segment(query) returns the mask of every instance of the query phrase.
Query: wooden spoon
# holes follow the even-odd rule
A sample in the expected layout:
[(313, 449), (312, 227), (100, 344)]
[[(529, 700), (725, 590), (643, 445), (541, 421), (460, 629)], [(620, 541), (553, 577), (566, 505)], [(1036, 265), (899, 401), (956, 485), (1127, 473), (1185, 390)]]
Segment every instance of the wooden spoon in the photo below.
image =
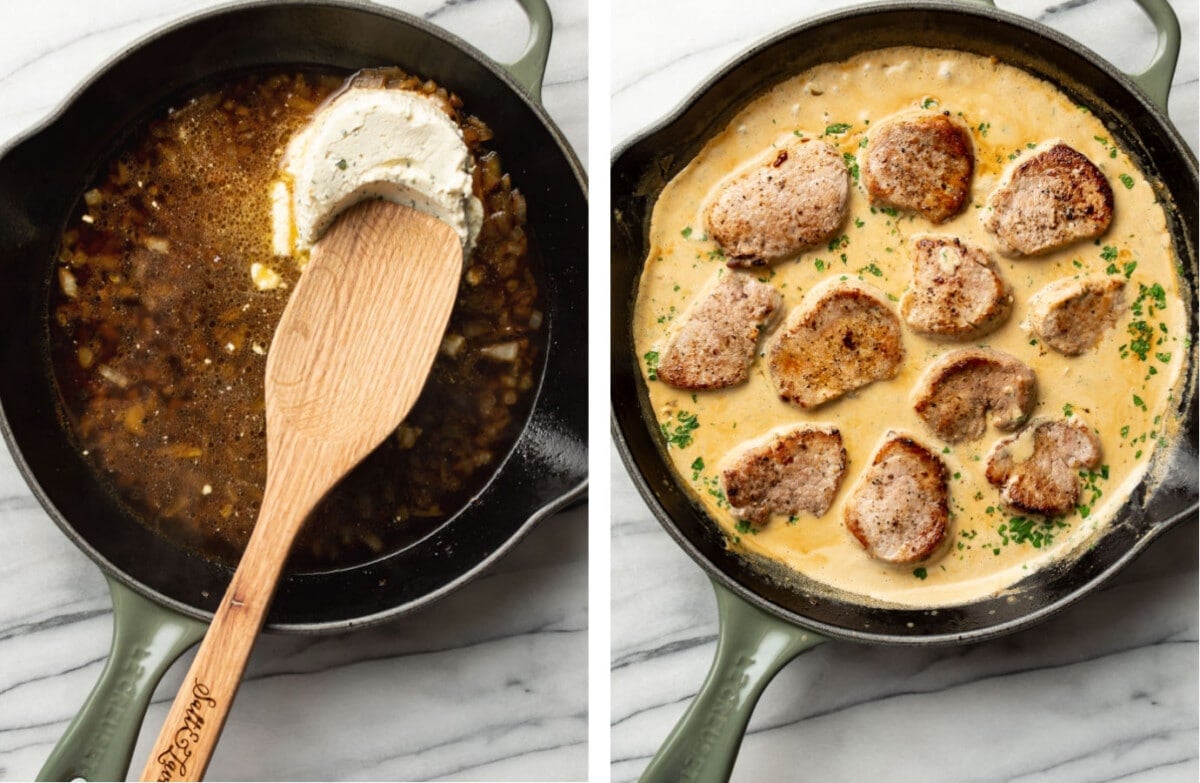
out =
[(355, 206), (339, 217), (313, 249), (310, 262), (281, 316), (266, 363), (267, 481), (258, 519), (238, 567), (171, 708), (142, 774), (142, 780), (200, 780), (206, 770), (273, 596), (288, 552), (307, 515), (332, 486), (397, 428), (419, 395), (440, 343), (455, 299), (462, 268), (462, 247), (454, 229), (434, 217), (390, 202), (370, 201)]

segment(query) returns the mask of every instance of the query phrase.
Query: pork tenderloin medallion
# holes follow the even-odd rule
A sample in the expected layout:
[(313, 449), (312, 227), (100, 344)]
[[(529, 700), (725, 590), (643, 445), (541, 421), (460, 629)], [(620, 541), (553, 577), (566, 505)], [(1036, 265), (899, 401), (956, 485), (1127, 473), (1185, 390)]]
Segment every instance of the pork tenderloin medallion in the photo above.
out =
[(975, 440), (983, 436), (987, 428), (989, 412), (994, 426), (1001, 431), (1013, 431), (1027, 420), (1036, 399), (1036, 377), (1032, 369), (1015, 357), (999, 350), (980, 348), (969, 348), (949, 352), (940, 357), (927, 368), (914, 391), (914, 410), (935, 435), (950, 443)]
[(747, 380), (760, 335), (776, 321), (783, 303), (782, 295), (772, 286), (740, 273), (726, 271), (714, 277), (678, 319), (661, 353), (657, 371), (658, 379), (673, 387), (691, 390), (714, 390), (741, 384)]
[(852, 491), (844, 507), (844, 517), (847, 528), (872, 557), (885, 562), (899, 564), (915, 562), (929, 557), (944, 539), (949, 518), (948, 471), (940, 457), (908, 435), (889, 432), (884, 443), (877, 451), (872, 462)]
[(924, 236), (916, 239), (914, 246), (913, 279), (901, 302), (901, 314), (908, 326), (915, 332), (929, 336), (961, 340), (974, 339), (994, 331), (1007, 319), (1011, 311), (1012, 292), (1001, 276), (994, 261), (986, 250), (952, 236)]
[(890, 379), (898, 374), (904, 355), (900, 323), (880, 292), (868, 286), (831, 281), (813, 288), (799, 306), (790, 312), (784, 323), (768, 341), (766, 351), (769, 372), (780, 398), (802, 408), (813, 407), (835, 399), (878, 380)]
[(752, 168), (725, 181), (705, 212), (706, 230), (722, 249), (731, 267), (761, 266), (792, 256), (805, 249), (826, 242), (834, 235), (845, 219), (849, 193), (849, 173), (843, 158), (831, 144), (811, 139), (801, 139), (782, 149), (774, 150)]
[(974, 153), (969, 133), (964, 127), (942, 114), (924, 114), (887, 120), (871, 133), (863, 158), (862, 177), (871, 203), (888, 206), (918, 213), (933, 223), (941, 223), (956, 215), (967, 201), (974, 164)]
[(1048, 346), (1068, 356), (1079, 355), (1098, 344), (1103, 337), (1106, 330), (1112, 327), (1124, 309), (1125, 280), (1120, 276), (1096, 275), (1079, 279), (1069, 278), (1050, 283), (1034, 294), (1029, 300), (1030, 310), (1025, 324)]
[(1113, 192), (1105, 176), (1087, 157), (1065, 144), (1057, 143), (1016, 166), (991, 196), (984, 214), (984, 227), (994, 235), (1002, 252), (1012, 255), (1034, 255), (1048, 252), (1080, 240), (1098, 237), (1107, 230), (1113, 215)]
[(1089, 426), (1077, 416), (1067, 419), (1033, 419), (1022, 432), (999, 441), (993, 448), (987, 459), (986, 476), (989, 482), (1000, 488), (1002, 501), (1015, 509), (1050, 516), (1067, 514), (1074, 509), (1079, 498), (1080, 488), (1078, 473), (1081, 468), (1095, 468), (1101, 461), (1101, 443)]
[(845, 471), (847, 459), (840, 432), (832, 426), (805, 424), (774, 429), (763, 436), (741, 444), (723, 458), (718, 468), (722, 488), (734, 514), (741, 518), (759, 525), (766, 523), (772, 515), (796, 516), (805, 511), (817, 517), (825, 514), (834, 499)]

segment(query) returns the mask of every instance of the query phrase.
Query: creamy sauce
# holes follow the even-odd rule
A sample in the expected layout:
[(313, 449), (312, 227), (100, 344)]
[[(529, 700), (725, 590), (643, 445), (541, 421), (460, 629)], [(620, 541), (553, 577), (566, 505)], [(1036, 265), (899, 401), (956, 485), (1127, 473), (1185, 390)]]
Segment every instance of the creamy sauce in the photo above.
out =
[[(944, 111), (971, 129), (977, 161), (968, 204), (959, 215), (936, 227), (920, 217), (872, 210), (861, 187), (853, 181), (847, 220), (831, 243), (751, 274), (775, 286), (793, 308), (814, 285), (831, 277), (864, 282), (884, 292), (896, 310), (912, 275), (911, 239), (922, 233), (953, 235), (992, 251), (1016, 301), (1003, 327), (975, 342), (936, 341), (904, 329), (905, 360), (898, 376), (808, 411), (778, 400), (760, 352), (744, 385), (716, 392), (688, 393), (652, 379), (646, 361), (643, 370), (656, 419), (672, 434), (684, 431), (666, 449), (682, 483), (690, 487), (735, 551), (783, 564), (833, 588), (891, 604), (923, 606), (958, 604), (997, 593), (1051, 560), (1065, 555), (1106, 523), (1145, 473), (1152, 452), (1173, 433), (1170, 398), (1186, 359), (1186, 316), (1164, 213), (1149, 184), (1099, 120), (1046, 82), (1002, 63), (967, 53), (906, 47), (869, 52), (844, 62), (818, 66), (776, 86), (751, 103), (665, 187), (654, 206), (648, 253), (633, 318), (637, 356), (660, 351), (671, 323), (715, 274), (733, 274), (704, 230), (703, 211), (724, 179), (801, 134), (830, 141), (855, 165), (873, 126), (898, 112)], [(992, 428), (978, 441), (949, 446), (931, 433), (913, 412), (910, 395), (924, 367), (948, 350), (974, 345), (992, 346), (1017, 356), (1036, 372), (1040, 392), (1032, 416), (1079, 416), (1096, 430), (1103, 445), (1103, 468), (1084, 478), (1079, 508), (1068, 517), (1052, 521), (1008, 511), (984, 476), (987, 454), (1003, 434)], [(1114, 222), (1098, 241), (1078, 242), (1046, 255), (1022, 259), (1001, 257), (981, 221), (987, 199), (1005, 172), (1052, 138), (1065, 142), (1095, 162), (1113, 186)], [(951, 522), (944, 545), (924, 563), (899, 567), (872, 560), (843, 525), (843, 505), (889, 430), (905, 431), (941, 455), (950, 471)], [(849, 464), (833, 505), (823, 517), (775, 518), (759, 529), (735, 519), (719, 490), (717, 462), (735, 446), (780, 425), (801, 422), (828, 423), (841, 429)], [(1032, 293), (1056, 279), (1112, 272), (1128, 276), (1125, 311), (1096, 347), (1073, 359), (1042, 346), (1023, 327)], [(1142, 321), (1150, 330), (1144, 360), (1129, 348)], [(1166, 307), (1151, 306), (1156, 294)]]

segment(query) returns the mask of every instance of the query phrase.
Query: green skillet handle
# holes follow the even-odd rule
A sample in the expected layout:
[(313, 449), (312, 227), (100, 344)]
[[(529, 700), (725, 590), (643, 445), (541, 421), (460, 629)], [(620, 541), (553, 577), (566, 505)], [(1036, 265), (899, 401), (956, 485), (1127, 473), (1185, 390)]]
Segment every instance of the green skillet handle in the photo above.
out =
[(540, 104), (543, 81), (548, 58), (553, 29), (551, 14), (546, 0), (517, 0), (529, 19), (530, 31), (524, 52), (514, 62), (501, 65), (515, 80), (523, 86), (533, 100)]
[[(1128, 75), (1151, 99), (1165, 113), (1168, 107), (1168, 96), (1180, 53), (1181, 32), (1177, 16), (1167, 0), (1135, 0), (1150, 18), (1157, 32), (1157, 46), (1150, 65), (1140, 73)], [(995, 0), (959, 0), (965, 2), (995, 7)]]
[(1157, 47), (1150, 64), (1143, 72), (1128, 75), (1151, 99), (1165, 114), (1168, 109), (1168, 96), (1180, 53), (1181, 35), (1180, 26), (1176, 15), (1167, 0), (1135, 0), (1150, 18), (1157, 32)]
[(124, 781), (144, 716), (155, 688), (170, 664), (204, 635), (208, 625), (157, 605), (109, 577), (108, 581), (113, 601), (114, 630), (110, 654), (98, 682), (39, 773), (39, 781), (68, 781), (78, 779), (93, 781)]
[(823, 641), (823, 637), (780, 620), (745, 602), (714, 581), (720, 621), (720, 628), (715, 659), (705, 682), (690, 706), (640, 778), (641, 783), (715, 783), (727, 781), (732, 770), (751, 714), (764, 688), (781, 668), (800, 653)]

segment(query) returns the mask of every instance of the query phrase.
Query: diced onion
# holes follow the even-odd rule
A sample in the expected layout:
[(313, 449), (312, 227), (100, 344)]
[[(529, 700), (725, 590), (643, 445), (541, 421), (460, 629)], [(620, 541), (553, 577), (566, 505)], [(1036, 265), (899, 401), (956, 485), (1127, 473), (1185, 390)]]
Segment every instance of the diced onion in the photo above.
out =
[(517, 359), (519, 352), (519, 347), (518, 343), (514, 341), (490, 345), (481, 349), (481, 354), (487, 358), (497, 361), (507, 362), (511, 362)]

